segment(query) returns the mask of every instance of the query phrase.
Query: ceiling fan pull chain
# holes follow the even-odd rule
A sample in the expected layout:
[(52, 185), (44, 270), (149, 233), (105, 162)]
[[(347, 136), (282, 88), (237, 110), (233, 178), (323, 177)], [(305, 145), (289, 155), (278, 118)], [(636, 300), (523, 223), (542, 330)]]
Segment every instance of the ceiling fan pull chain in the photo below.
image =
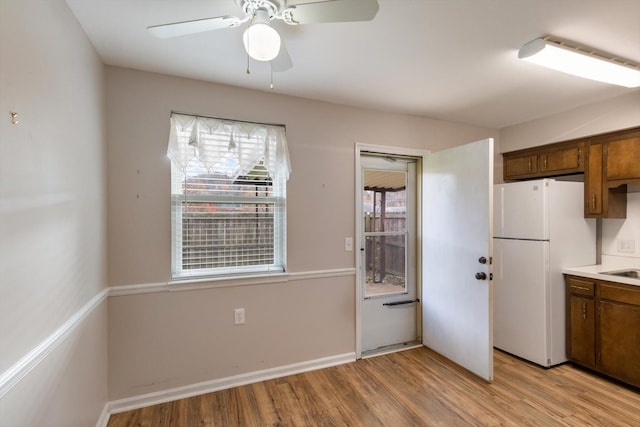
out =
[(273, 66), (272, 61), (269, 61), (270, 73), (270, 89), (274, 90), (273, 75)]
[[(247, 50), (246, 48), (247, 56), (247, 63), (246, 74), (250, 76), (250, 54), (249, 56), (251, 37), (247, 38)], [(256, 16), (256, 12), (253, 12), (248, 26), (250, 27), (253, 23), (254, 20)]]

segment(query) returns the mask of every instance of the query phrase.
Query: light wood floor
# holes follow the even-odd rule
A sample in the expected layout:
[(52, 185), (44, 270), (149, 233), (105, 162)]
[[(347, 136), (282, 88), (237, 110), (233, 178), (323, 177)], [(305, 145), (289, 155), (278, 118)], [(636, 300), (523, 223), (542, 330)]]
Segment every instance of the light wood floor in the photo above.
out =
[(388, 426), (640, 426), (640, 393), (566, 364), (547, 370), (512, 357), (499, 351), (495, 352), (495, 381), (489, 384), (460, 368), (425, 347), (362, 360), (348, 364), (230, 389), (114, 415), (110, 417), (109, 427), (142, 426)]

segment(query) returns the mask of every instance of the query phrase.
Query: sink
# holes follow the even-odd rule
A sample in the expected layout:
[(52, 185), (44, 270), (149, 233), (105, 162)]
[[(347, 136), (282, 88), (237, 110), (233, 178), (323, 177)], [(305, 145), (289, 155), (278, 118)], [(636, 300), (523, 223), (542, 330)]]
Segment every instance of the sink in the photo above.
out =
[(623, 270), (618, 270), (614, 271), (604, 272), (601, 274), (611, 275), (621, 277), (625, 277), (637, 279), (640, 279), (640, 269), (625, 269)]

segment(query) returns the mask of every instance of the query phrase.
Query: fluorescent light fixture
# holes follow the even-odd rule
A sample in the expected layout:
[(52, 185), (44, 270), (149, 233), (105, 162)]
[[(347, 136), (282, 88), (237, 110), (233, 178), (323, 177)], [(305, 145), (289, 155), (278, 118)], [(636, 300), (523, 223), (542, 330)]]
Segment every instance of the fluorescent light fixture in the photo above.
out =
[(269, 23), (270, 20), (268, 11), (264, 8), (260, 8), (255, 11), (255, 15), (250, 25), (245, 31), (243, 35), (243, 41), (245, 49), (249, 56), (258, 61), (270, 61), (277, 57), (279, 53), (281, 44), (281, 39), (278, 33)]
[(522, 46), (517, 57), (558, 71), (593, 80), (632, 88), (640, 87), (640, 66), (626, 63), (592, 53), (554, 41), (538, 38)]

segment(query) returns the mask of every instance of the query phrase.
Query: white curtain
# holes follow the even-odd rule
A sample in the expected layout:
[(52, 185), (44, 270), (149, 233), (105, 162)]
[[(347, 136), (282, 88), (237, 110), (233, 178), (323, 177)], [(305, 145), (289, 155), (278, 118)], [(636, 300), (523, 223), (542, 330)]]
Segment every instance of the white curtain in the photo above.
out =
[(261, 160), (273, 180), (278, 176), (288, 180), (291, 171), (284, 126), (278, 126), (241, 122), (173, 113), (171, 117), (171, 127), (167, 155), (178, 169), (185, 171), (194, 169), (194, 162), (198, 163), (197, 167), (205, 170), (211, 174), (223, 174), (234, 181), (238, 176), (247, 175)]

